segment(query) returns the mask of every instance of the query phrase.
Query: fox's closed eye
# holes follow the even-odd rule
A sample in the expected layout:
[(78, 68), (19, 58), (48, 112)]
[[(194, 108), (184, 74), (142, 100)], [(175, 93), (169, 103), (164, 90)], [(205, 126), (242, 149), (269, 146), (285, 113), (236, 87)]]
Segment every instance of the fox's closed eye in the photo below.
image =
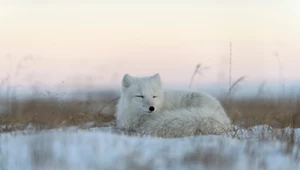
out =
[(153, 98), (159, 97), (157, 96), (153, 96)]
[(141, 95), (136, 95), (135, 97), (143, 98), (145, 97)]

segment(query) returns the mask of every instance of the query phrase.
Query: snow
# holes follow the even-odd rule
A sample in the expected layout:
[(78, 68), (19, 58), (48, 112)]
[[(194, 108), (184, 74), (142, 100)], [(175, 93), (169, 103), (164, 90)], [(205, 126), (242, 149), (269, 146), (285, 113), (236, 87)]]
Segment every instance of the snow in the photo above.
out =
[[(218, 135), (208, 135), (171, 139), (137, 135), (133, 136), (129, 136), (111, 127), (107, 127), (82, 129), (75, 127), (64, 129), (56, 129), (40, 131), (27, 130), (0, 134), (0, 169), (7, 170), (69, 170), (130, 169), (159, 169), (163, 170), (206, 169), (228, 169), (232, 170), (263, 169), (278, 170), (282, 169), (289, 170), (295, 170), (300, 169), (300, 147), (296, 144), (287, 152), (287, 143), (275, 139), (273, 135), (283, 131), (290, 132), (290, 128), (282, 129), (273, 129), (266, 125), (260, 125), (247, 130), (239, 130), (234, 134)], [(296, 142), (300, 140), (300, 129), (295, 129), (295, 138)], [(262, 131), (266, 140), (261, 140)]]

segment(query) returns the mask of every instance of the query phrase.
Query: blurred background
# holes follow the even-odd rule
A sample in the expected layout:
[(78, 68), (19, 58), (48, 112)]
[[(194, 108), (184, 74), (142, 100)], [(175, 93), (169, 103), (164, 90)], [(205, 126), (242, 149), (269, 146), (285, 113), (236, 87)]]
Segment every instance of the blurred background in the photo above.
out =
[[(264, 116), (279, 112), (285, 115), (295, 108), (295, 97), (300, 90), (299, 68), (300, 60), (300, 0), (254, 0), (250, 1), (230, 0), (184, 0), (154, 0), (141, 2), (136, 0), (121, 1), (117, 0), (104, 1), (88, 0), (47, 0), (43, 1), (33, 0), (22, 1), (18, 0), (3, 1), (0, 4), (0, 109), (2, 124), (6, 127), (13, 122), (16, 124), (33, 122), (53, 127), (64, 124), (75, 124), (96, 119), (94, 113), (103, 113), (110, 116), (114, 111), (114, 105), (118, 96), (122, 77), (126, 73), (136, 76), (148, 76), (159, 72), (166, 88), (186, 88), (203, 89), (222, 99), (222, 95), (235, 90), (231, 97), (244, 97), (244, 103), (233, 102), (227, 108), (230, 115), (248, 115), (252, 118), (254, 114)], [(259, 118), (271, 122), (268, 118)]]

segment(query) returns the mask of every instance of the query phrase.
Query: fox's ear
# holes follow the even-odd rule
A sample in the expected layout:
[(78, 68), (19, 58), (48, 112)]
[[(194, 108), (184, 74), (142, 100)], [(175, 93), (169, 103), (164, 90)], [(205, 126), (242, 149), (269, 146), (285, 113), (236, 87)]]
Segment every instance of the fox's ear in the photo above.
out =
[(152, 76), (152, 80), (154, 81), (161, 86), (162, 84), (161, 80), (160, 75), (161, 74), (157, 73), (156, 74)]
[(125, 74), (122, 81), (122, 88), (125, 89), (123, 88), (127, 88), (134, 82), (134, 78), (131, 76), (127, 74)]

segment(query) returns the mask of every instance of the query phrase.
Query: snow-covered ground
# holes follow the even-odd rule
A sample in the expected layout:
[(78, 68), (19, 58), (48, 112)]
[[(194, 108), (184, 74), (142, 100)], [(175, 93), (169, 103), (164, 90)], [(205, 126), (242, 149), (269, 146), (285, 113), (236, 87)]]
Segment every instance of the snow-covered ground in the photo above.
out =
[[(0, 170), (79, 170), (134, 169), (168, 169), (172, 170), (191, 169), (212, 169), (245, 170), (249, 169), (254, 170), (260, 169), (281, 170), (295, 170), (300, 169), (300, 147), (295, 145), (287, 150), (287, 143), (277, 140), (273, 140), (274, 136), (280, 136), (280, 133), (284, 131), (288, 134), (292, 129), (286, 129), (282, 130), (272, 129), (268, 126), (264, 125), (254, 127), (248, 130), (238, 130), (234, 133), (227, 134), (222, 136), (212, 135), (170, 139), (136, 135), (132, 136), (125, 135), (115, 129), (110, 127), (79, 129), (75, 127), (66, 129), (55, 129), (36, 132), (31, 130), (6, 133), (0, 134)], [(295, 129), (295, 139), (298, 143), (300, 139), (300, 129)], [(263, 138), (267, 140), (260, 140)]]

